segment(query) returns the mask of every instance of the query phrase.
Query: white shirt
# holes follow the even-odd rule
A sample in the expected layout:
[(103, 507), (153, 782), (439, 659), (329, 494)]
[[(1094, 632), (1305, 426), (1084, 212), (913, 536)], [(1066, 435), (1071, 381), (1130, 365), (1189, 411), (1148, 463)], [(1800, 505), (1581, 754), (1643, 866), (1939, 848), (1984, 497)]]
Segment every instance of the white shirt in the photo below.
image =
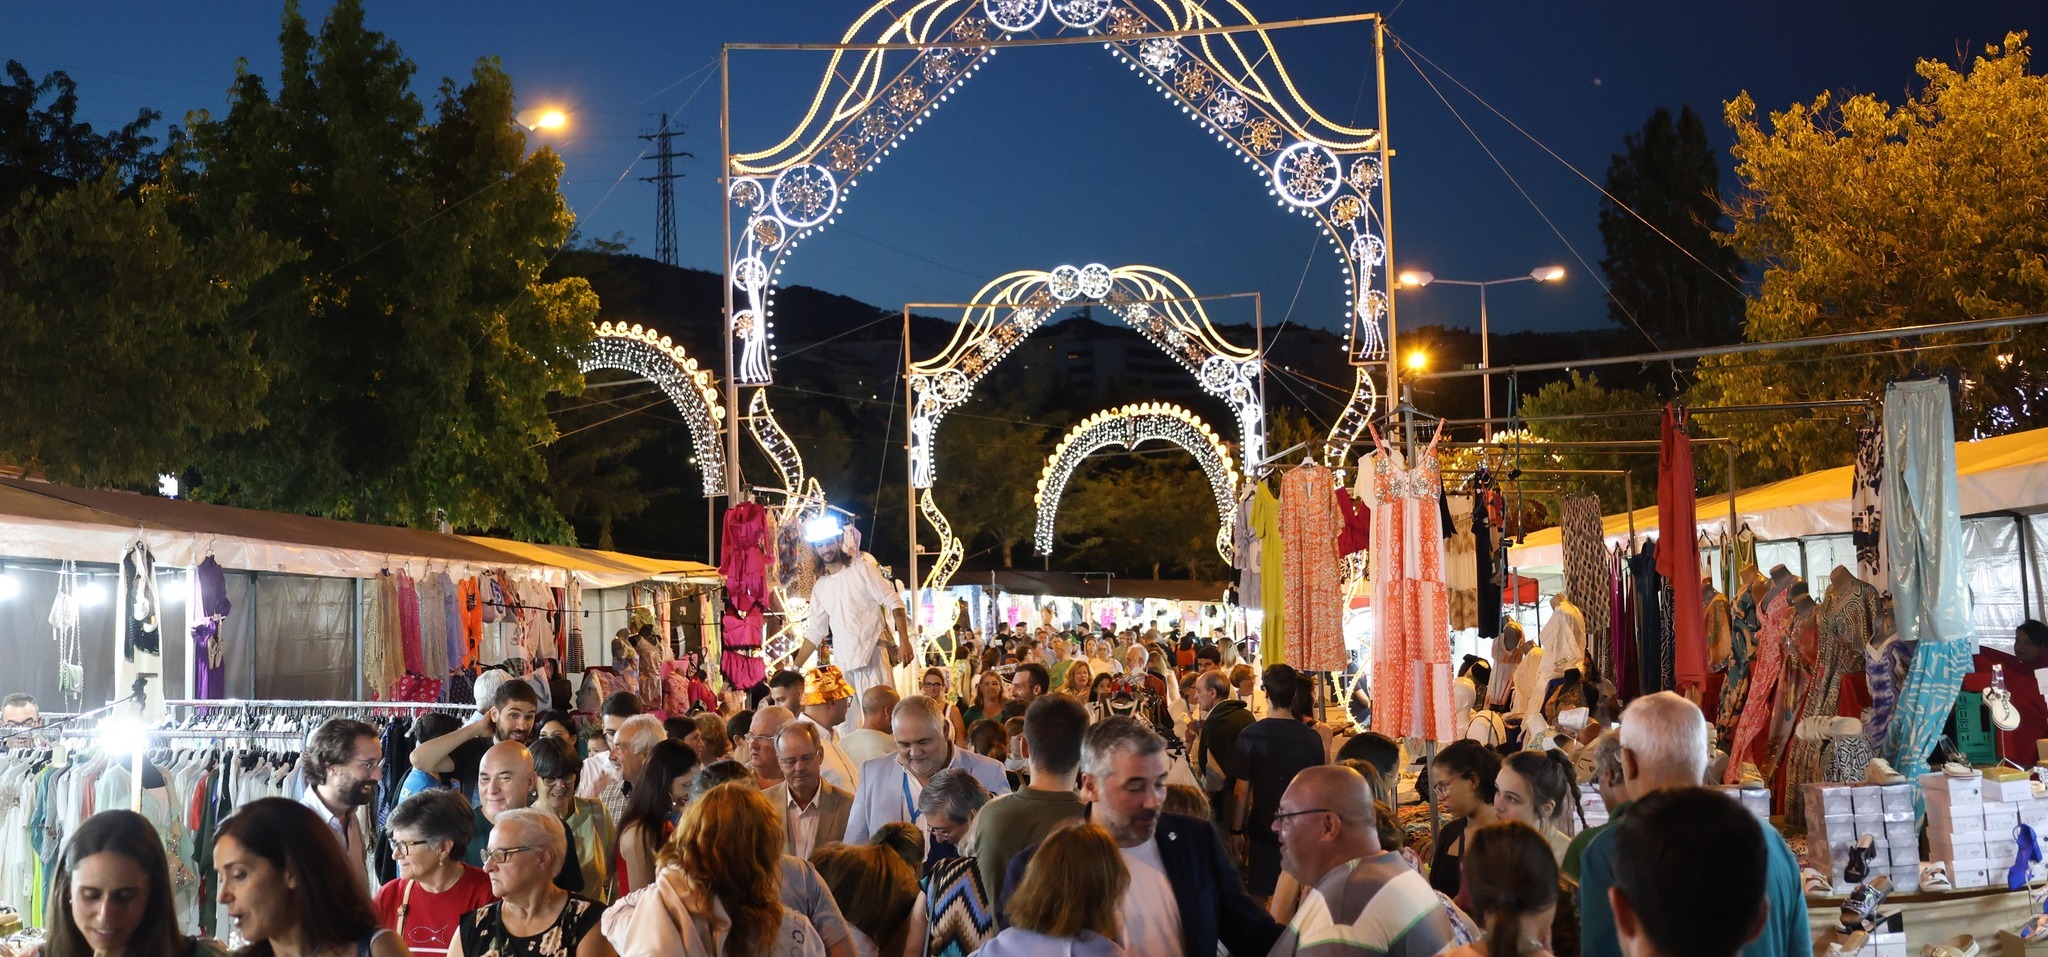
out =
[(1561, 601), (1540, 633), (1539, 640), (1545, 651), (1546, 661), (1544, 673), (1547, 679), (1560, 677), (1569, 669), (1580, 669), (1583, 675), (1586, 640), (1586, 629), (1583, 613), (1568, 601)]
[(1166, 957), (1183, 954), (1183, 940), (1178, 906), (1159, 851), (1156, 836), (1139, 846), (1122, 849), (1122, 854), (1130, 874), (1129, 888), (1120, 905), (1119, 915), (1123, 933), (1122, 945), (1128, 954)]
[(903, 604), (900, 594), (882, 578), (877, 569), (861, 555), (837, 571), (820, 576), (814, 585), (810, 603), (806, 637), (815, 642), (831, 635), (835, 660), (847, 671), (865, 668), (876, 658), (877, 645), (886, 631), (885, 611), (902, 610)]
[(870, 729), (862, 728), (847, 733), (842, 737), (840, 743), (846, 757), (856, 768), (862, 767), (875, 758), (894, 753), (898, 748), (890, 734)]
[(310, 808), (333, 833), (343, 848), (345, 857), (356, 874), (359, 883), (366, 888), (372, 887), (369, 880), (367, 860), (368, 848), (358, 822), (351, 820), (356, 815), (338, 816), (331, 811), (320, 797), (317, 789), (308, 787), (300, 799), (300, 803)]
[(595, 800), (599, 799), (604, 788), (616, 781), (622, 780), (622, 774), (607, 750), (590, 755), (583, 763), (578, 784), (577, 797)]
[(826, 781), (850, 793), (856, 792), (859, 778), (858, 766), (854, 765), (840, 743), (836, 729), (824, 726), (813, 720), (807, 715), (797, 715), (795, 720), (811, 723), (818, 731), (823, 747), (821, 758), (821, 777)]

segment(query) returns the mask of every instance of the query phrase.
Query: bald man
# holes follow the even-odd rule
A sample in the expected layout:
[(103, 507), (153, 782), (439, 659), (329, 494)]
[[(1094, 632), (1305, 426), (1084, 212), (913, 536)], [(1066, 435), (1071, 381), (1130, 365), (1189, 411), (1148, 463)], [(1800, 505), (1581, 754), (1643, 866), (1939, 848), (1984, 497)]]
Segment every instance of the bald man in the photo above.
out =
[[(531, 754), (523, 744), (513, 740), (496, 743), (486, 751), (480, 764), (478, 790), (479, 798), (474, 825), (475, 835), (487, 836), (502, 813), (531, 806), (538, 780)], [(567, 851), (554, 882), (559, 887), (572, 893), (584, 890), (578, 846), (574, 833), (569, 832), (566, 837)], [(465, 852), (465, 861), (481, 869), (486, 840), (472, 840)]]
[(1453, 945), (1453, 926), (1426, 879), (1378, 842), (1369, 785), (1357, 772), (1343, 766), (1318, 766), (1299, 771), (1283, 794), (1272, 825), (1280, 840), (1282, 867), (1322, 905), (1305, 899), (1271, 953), (1275, 955), (1321, 954), (1341, 942), (1346, 954), (1360, 947), (1392, 957), (1429, 957)]
[(776, 738), (782, 726), (796, 718), (790, 710), (778, 705), (767, 705), (755, 712), (748, 736), (748, 752), (757, 787), (764, 791), (783, 782), (776, 746)]

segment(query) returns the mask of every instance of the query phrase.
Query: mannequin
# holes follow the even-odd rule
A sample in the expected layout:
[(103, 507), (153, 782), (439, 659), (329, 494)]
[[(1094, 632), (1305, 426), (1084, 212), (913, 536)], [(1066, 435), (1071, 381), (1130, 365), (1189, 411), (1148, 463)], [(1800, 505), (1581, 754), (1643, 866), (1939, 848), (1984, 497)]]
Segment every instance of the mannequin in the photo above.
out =
[(1525, 654), (1527, 643), (1519, 623), (1510, 619), (1503, 622), (1501, 634), (1494, 644), (1494, 667), (1491, 674), (1487, 695), (1487, 703), (1490, 707), (1501, 708), (1508, 706), (1514, 688), (1516, 674)]
[(1754, 760), (1760, 766), (1771, 762), (1777, 753), (1770, 745), (1775, 736), (1767, 736), (1778, 710), (1774, 706), (1787, 663), (1786, 643), (1790, 630), (1792, 612), (1790, 591), (1797, 580), (1783, 564), (1773, 567), (1769, 581), (1752, 584), (1750, 594), (1762, 593), (1757, 605), (1758, 626), (1747, 688), (1731, 740), (1724, 784), (1739, 784), (1743, 763)]
[(1880, 600), (1876, 608), (1873, 631), (1874, 637), (1865, 654), (1864, 666), (1871, 693), (1872, 703), (1863, 716), (1864, 733), (1871, 742), (1874, 751), (1882, 753), (1901, 688), (1916, 650), (1911, 643), (1900, 640), (1893, 622), (1891, 605), (1888, 600)]
[(1561, 593), (1551, 595), (1550, 604), (1553, 613), (1549, 622), (1545, 624), (1538, 639), (1545, 656), (1540, 694), (1546, 697), (1552, 689), (1553, 683), (1563, 681), (1566, 671), (1577, 670), (1584, 676), (1586, 644), (1586, 627), (1583, 613)]
[(1730, 638), (1727, 674), (1718, 709), (1716, 723), (1724, 735), (1731, 733), (1737, 722), (1750, 675), (1750, 662), (1755, 653), (1754, 642), (1759, 625), (1757, 607), (1768, 581), (1755, 565), (1744, 565), (1737, 574), (1736, 592), (1730, 608)]

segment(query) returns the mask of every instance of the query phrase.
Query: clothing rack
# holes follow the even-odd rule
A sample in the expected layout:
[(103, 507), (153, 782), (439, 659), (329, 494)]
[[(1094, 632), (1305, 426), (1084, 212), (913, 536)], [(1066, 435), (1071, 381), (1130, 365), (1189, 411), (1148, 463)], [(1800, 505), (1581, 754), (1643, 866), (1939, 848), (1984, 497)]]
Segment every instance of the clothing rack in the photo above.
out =
[(232, 710), (375, 710), (423, 712), (475, 710), (477, 706), (468, 704), (421, 702), (400, 702), (269, 699), (179, 699), (163, 701), (165, 708), (218, 708)]

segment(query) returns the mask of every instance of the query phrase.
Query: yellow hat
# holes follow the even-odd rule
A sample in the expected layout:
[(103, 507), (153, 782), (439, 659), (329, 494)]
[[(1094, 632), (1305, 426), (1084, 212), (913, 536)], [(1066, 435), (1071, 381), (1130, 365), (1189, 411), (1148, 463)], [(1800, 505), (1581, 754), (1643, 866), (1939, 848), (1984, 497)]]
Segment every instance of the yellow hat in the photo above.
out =
[(822, 705), (839, 700), (853, 697), (853, 691), (838, 666), (827, 665), (811, 669), (806, 674), (806, 692), (803, 698), (803, 705)]

